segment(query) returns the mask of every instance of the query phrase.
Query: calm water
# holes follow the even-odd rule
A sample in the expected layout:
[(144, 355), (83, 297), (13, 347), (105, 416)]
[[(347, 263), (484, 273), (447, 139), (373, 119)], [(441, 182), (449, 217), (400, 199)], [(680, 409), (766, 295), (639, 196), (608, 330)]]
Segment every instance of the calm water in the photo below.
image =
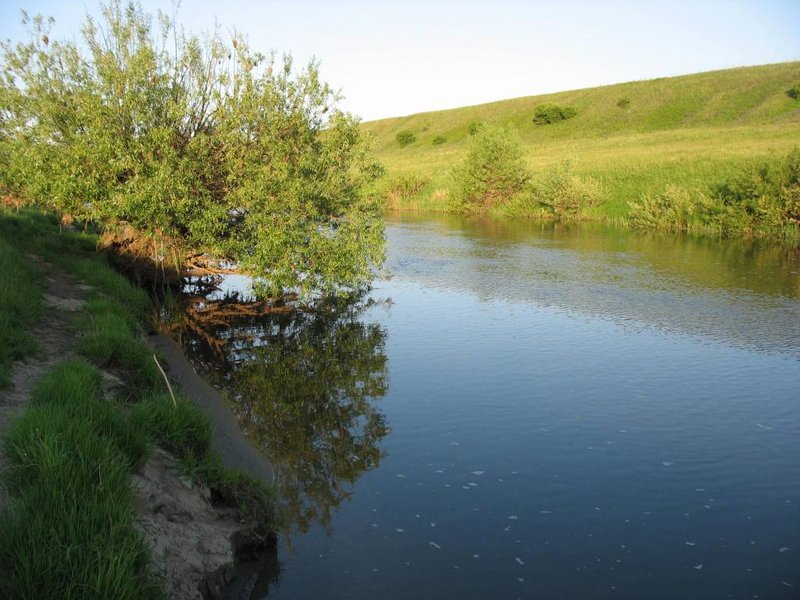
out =
[(370, 296), (356, 303), (307, 313), (197, 323), (184, 333), (184, 343), (197, 362), (232, 396), (244, 429), (270, 454), (281, 477), (281, 514), (291, 532), (280, 548), (281, 572), (269, 585), (269, 598), (605, 598), (638, 599), (800, 598), (800, 254), (747, 244), (644, 235), (592, 227), (562, 227), (406, 216), (389, 218), (389, 263)]

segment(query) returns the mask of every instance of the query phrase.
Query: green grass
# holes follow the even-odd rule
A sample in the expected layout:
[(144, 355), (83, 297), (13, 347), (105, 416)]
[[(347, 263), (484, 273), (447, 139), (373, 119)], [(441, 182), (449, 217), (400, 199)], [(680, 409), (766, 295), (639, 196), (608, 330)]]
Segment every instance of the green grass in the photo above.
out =
[(184, 459), (188, 456), (206, 458), (211, 452), (212, 428), (209, 419), (198, 406), (178, 395), (175, 403), (164, 393), (154, 393), (142, 399), (132, 410), (131, 418), (137, 430), (144, 432), (151, 440), (180, 459)]
[[(192, 402), (180, 397), (175, 408), (166, 393), (155, 391), (163, 386), (149, 347), (141, 339), (143, 322), (153, 309), (148, 295), (111, 269), (105, 255), (96, 252), (96, 237), (89, 233), (61, 231), (54, 217), (28, 210), (16, 213), (0, 208), (0, 377), (1, 384), (13, 361), (33, 351), (36, 346), (24, 330), (41, 315), (41, 292), (37, 270), (24, 253), (38, 254), (92, 287), (87, 304), (75, 324), (77, 348), (85, 358), (64, 363), (42, 377), (31, 392), (29, 409), (14, 421), (2, 443), (8, 462), (2, 476), (10, 501), (0, 519), (0, 598), (160, 598), (160, 582), (149, 570), (149, 553), (140, 533), (134, 529), (130, 472), (145, 460), (153, 443), (160, 444), (180, 458), (181, 469), (209, 486), (214, 501), (237, 508), (242, 517), (255, 522), (266, 537), (273, 522), (271, 489), (243, 473), (225, 468), (211, 448), (211, 422)], [(104, 398), (100, 367), (117, 372), (127, 383), (127, 406)]]
[(10, 381), (10, 372), (12, 363), (36, 352), (36, 341), (25, 331), (40, 318), (42, 310), (42, 292), (37, 271), (21, 253), (7, 242), (4, 238), (0, 236), (0, 389), (8, 388)]
[(98, 237), (89, 227), (86, 231), (74, 231), (61, 228), (55, 216), (31, 209), (14, 212), (0, 207), (0, 238), (7, 240), (13, 247), (39, 256), (63, 269), (84, 283), (94, 287), (96, 292), (112, 300), (122, 308), (125, 314), (138, 323), (145, 321), (152, 309), (152, 304), (146, 292), (133, 284), (114, 270), (105, 253), (97, 251)]
[[(464, 160), (471, 142), (470, 126), (476, 123), (515, 127), (522, 141), (525, 161), (536, 179), (543, 179), (559, 165), (569, 160), (576, 177), (596, 179), (603, 187), (607, 202), (584, 213), (586, 217), (609, 220), (624, 219), (630, 211), (628, 203), (650, 193), (661, 193), (670, 184), (706, 189), (724, 182), (757, 163), (781, 158), (800, 141), (800, 102), (786, 94), (800, 79), (800, 61), (644, 81), (507, 100), (481, 105), (363, 123), (363, 129), (375, 136), (377, 156), (388, 170), (387, 181), (407, 174), (428, 182), (417, 194), (388, 201), (388, 208), (406, 210), (447, 210), (454, 169)], [(545, 103), (576, 107), (577, 115), (567, 120), (547, 125), (536, 125), (533, 121), (535, 106)], [(402, 148), (394, 138), (401, 131), (411, 131), (417, 141)], [(441, 135), (448, 142), (433, 146), (432, 140)], [(623, 96), (631, 102), (622, 109), (617, 104)]]
[(78, 345), (79, 352), (101, 367), (112, 369), (121, 374), (129, 386), (129, 393), (135, 396), (153, 390), (163, 384), (153, 358), (153, 352), (139, 336), (138, 328), (133, 325), (127, 315), (121, 313), (121, 307), (103, 298), (95, 298), (88, 305), (84, 313), (88, 315), (80, 318), (84, 333)]
[(8, 465), (3, 475), (11, 505), (0, 517), (0, 594), (9, 598), (158, 598), (158, 583), (148, 570), (148, 551), (141, 534), (134, 528), (130, 466), (141, 461), (147, 446), (145, 437), (129, 426), (117, 410), (102, 399), (99, 386), (100, 373), (93, 367), (80, 361), (61, 365), (41, 380), (33, 393), (31, 407), (14, 422), (3, 443)]
[(182, 471), (194, 481), (202, 483), (210, 489), (213, 502), (237, 508), (242, 519), (258, 524), (259, 534), (268, 534), (267, 525), (274, 522), (274, 490), (243, 471), (224, 467), (218, 454), (212, 450), (212, 425), (207, 415), (193, 403), (178, 395), (174, 405), (167, 393), (151, 394), (132, 409), (131, 420), (137, 431), (143, 432), (154, 443), (169, 451), (179, 458)]

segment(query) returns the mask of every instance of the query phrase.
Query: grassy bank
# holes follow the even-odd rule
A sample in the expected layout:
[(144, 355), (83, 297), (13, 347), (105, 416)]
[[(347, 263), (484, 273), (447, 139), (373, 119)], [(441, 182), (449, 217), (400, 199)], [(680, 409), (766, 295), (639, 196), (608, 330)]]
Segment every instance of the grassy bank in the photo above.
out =
[(12, 363), (36, 352), (36, 342), (26, 331), (40, 316), (42, 308), (42, 290), (38, 279), (36, 270), (24, 256), (3, 237), (0, 237), (0, 276), (2, 280), (0, 287), (0, 390), (10, 386), (10, 371)]
[[(800, 61), (644, 81), (530, 97), (364, 123), (362, 127), (375, 136), (378, 156), (388, 171), (380, 190), (389, 208), (397, 210), (428, 210), (451, 211), (458, 172), (482, 128), (512, 128), (518, 137), (525, 166), (531, 171), (533, 184), (541, 188), (568, 163), (571, 177), (599, 188), (602, 201), (581, 208), (576, 217), (621, 222), (626, 222), (633, 212), (632, 204), (676, 186), (706, 195), (760, 166), (781, 161), (800, 140), (800, 101), (788, 93), (800, 80)], [(575, 109), (574, 116), (547, 124), (534, 123), (536, 108), (548, 104)], [(495, 211), (506, 216), (553, 217), (546, 209), (517, 201)]]
[[(3, 341), (20, 339), (1, 367), (7, 379), (11, 361), (34, 350), (33, 343), (23, 332), (41, 314), (42, 270), (27, 255), (37, 254), (92, 287), (85, 305), (73, 324), (80, 359), (64, 362), (38, 380), (26, 411), (13, 422), (2, 444), (7, 463), (3, 479), (10, 501), (0, 518), (0, 598), (154, 598), (162, 594), (158, 574), (151, 572), (148, 550), (141, 534), (133, 525), (131, 474), (145, 461), (155, 443), (177, 456), (184, 472), (209, 486), (215, 501), (239, 508), (244, 515), (266, 527), (271, 518), (271, 491), (245, 474), (224, 469), (211, 448), (211, 422), (189, 399), (168, 396), (149, 348), (142, 339), (142, 325), (152, 309), (148, 296), (112, 270), (104, 256), (95, 252), (95, 239), (89, 234), (60, 231), (55, 219), (32, 211), (16, 213), (0, 210), (0, 262), (0, 288), (9, 300), (0, 307)], [(114, 374), (127, 384), (112, 399), (103, 390), (103, 371)]]

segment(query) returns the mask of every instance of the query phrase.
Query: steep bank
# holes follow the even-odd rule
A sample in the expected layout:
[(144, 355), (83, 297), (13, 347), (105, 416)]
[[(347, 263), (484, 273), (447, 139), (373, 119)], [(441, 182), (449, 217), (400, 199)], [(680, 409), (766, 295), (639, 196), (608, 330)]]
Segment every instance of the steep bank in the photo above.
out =
[[(29, 330), (38, 347), (34, 355), (11, 364), (11, 389), (0, 391), (0, 423), (6, 442), (1, 464), (10, 499), (0, 514), (3, 542), (0, 546), (0, 568), (6, 575), (0, 585), (0, 595), (14, 596), (61, 597), (88, 584), (83, 577), (106, 581), (95, 568), (113, 575), (118, 564), (130, 563), (131, 584), (122, 576), (115, 587), (99, 587), (115, 597), (149, 597), (158, 586), (171, 598), (221, 597), (234, 574), (237, 551), (270, 544), (263, 523), (254, 522), (253, 506), (243, 511), (236, 504), (237, 497), (255, 502), (256, 481), (217, 465), (210, 449), (212, 422), (220, 422), (219, 413), (201, 418), (188, 409), (187, 401), (179, 396), (173, 418), (190, 419), (182, 428), (170, 423), (164, 433), (174, 455), (159, 449), (148, 453), (146, 446), (154, 441), (162, 443), (141, 413), (156, 407), (172, 420), (173, 410), (151, 393), (155, 367), (146, 372), (142, 357), (152, 363), (152, 351), (135, 349), (140, 342), (115, 326), (106, 332), (101, 325), (131, 325), (131, 319), (116, 320), (115, 297), (131, 296), (133, 289), (94, 257), (85, 265), (79, 251), (70, 257), (70, 234), (60, 235), (53, 222), (37, 217), (25, 224), (26, 216), (0, 214), (4, 237), (43, 252), (48, 261), (28, 251), (16, 258), (33, 263), (45, 305), (41, 319)], [(95, 546), (93, 531), (77, 523), (66, 546), (60, 522), (47, 541), (39, 540), (22, 516), (31, 510), (28, 482), (20, 482), (21, 471), (33, 469), (30, 480), (48, 482), (48, 468), (33, 451), (23, 464), (18, 459), (29, 443), (20, 432), (48, 414), (60, 412), (88, 427), (89, 438), (96, 432), (124, 449), (115, 467), (113, 454), (109, 465), (116, 469), (134, 467), (128, 484), (122, 481), (115, 511), (124, 522), (108, 521), (113, 529), (132, 526), (142, 534), (150, 556), (149, 566), (139, 560), (136, 547), (109, 546), (94, 564), (88, 552), (66, 551), (71, 547)], [(94, 491), (72, 500), (68, 493), (38, 510), (39, 518), (59, 520), (55, 510), (92, 512)], [(226, 466), (243, 467), (246, 455), (234, 442), (214, 440)], [(203, 389), (187, 362), (171, 358), (170, 372), (196, 391)], [(91, 447), (60, 450), (59, 465), (93, 459)], [(246, 466), (266, 484), (273, 476), (269, 464), (250, 455)], [(91, 285), (64, 271), (65, 264), (74, 273), (90, 273)], [(186, 459), (201, 460), (188, 477)], [(124, 507), (128, 486), (132, 486), (131, 507)], [(89, 384), (76, 390), (72, 383), (83, 377)], [(78, 357), (89, 354), (102, 371)], [(215, 427), (219, 435), (239, 433), (224, 427)], [(204, 404), (211, 407), (213, 396), (205, 389)], [(77, 554), (85, 569), (70, 567)], [(131, 523), (125, 515), (135, 507), (136, 517)], [(55, 443), (43, 433), (42, 446)], [(25, 232), (10, 230), (9, 220)], [(36, 568), (39, 560), (46, 560), (49, 566)], [(112, 341), (116, 349), (100, 351)]]

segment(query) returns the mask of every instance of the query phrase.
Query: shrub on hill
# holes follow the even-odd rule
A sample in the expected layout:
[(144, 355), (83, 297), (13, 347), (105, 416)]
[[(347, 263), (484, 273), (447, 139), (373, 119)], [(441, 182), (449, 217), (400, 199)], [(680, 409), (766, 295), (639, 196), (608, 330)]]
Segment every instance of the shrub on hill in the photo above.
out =
[(488, 129), (478, 135), (473, 142), (472, 147), (464, 163), (455, 173), (455, 179), (457, 210), (483, 212), (500, 203), (510, 199), (523, 190), (530, 179), (530, 173), (524, 160), (521, 144), (514, 133), (501, 129)]
[(793, 86), (786, 92), (788, 96), (796, 100), (800, 98), (800, 83), (798, 83)]
[(599, 182), (592, 178), (581, 178), (574, 174), (570, 161), (565, 161), (551, 170), (540, 184), (535, 187), (535, 195), (540, 205), (556, 219), (574, 218), (583, 210), (590, 207), (599, 205), (607, 199), (605, 193)]
[(622, 97), (617, 100), (616, 106), (620, 108), (627, 108), (630, 104), (630, 99), (627, 97)]
[(404, 147), (416, 141), (416, 137), (412, 131), (405, 130), (398, 133), (395, 138), (398, 144), (402, 147)]
[(534, 117), (533, 122), (539, 125), (543, 125), (550, 124), (569, 119), (573, 117), (577, 114), (577, 110), (571, 106), (562, 106), (552, 103), (544, 103), (535, 107), (534, 112)]
[(470, 136), (474, 136), (484, 129), (486, 124), (481, 121), (474, 121), (470, 123), (468, 128), (468, 132)]
[(432, 141), (432, 145), (442, 145), (442, 144), (446, 143), (447, 139), (445, 136), (439, 135), (435, 137), (434, 137)]

